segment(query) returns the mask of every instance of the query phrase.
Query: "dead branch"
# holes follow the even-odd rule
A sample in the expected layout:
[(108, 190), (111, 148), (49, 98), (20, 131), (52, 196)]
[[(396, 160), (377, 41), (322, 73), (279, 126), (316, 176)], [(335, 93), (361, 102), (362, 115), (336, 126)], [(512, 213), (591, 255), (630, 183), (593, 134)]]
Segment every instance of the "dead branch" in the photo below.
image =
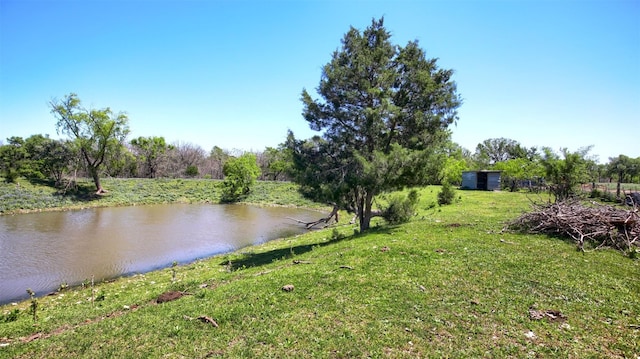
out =
[(324, 224), (323, 228), (324, 228), (330, 225), (330, 221), (334, 218), (336, 224), (339, 220), (339, 212), (338, 214), (339, 209), (335, 204), (331, 212), (328, 216), (327, 216), (315, 221), (309, 222), (299, 220), (294, 218), (288, 217), (287, 218), (301, 224), (304, 224), (306, 229), (311, 229), (319, 225)]
[(523, 215), (507, 224), (507, 229), (530, 233), (572, 238), (580, 250), (584, 250), (585, 241), (591, 243), (595, 248), (610, 247), (625, 251), (631, 250), (640, 244), (640, 215), (637, 209), (627, 210), (605, 205), (598, 204), (594, 202), (586, 205), (576, 200), (570, 200), (548, 204), (533, 204), (534, 210)]

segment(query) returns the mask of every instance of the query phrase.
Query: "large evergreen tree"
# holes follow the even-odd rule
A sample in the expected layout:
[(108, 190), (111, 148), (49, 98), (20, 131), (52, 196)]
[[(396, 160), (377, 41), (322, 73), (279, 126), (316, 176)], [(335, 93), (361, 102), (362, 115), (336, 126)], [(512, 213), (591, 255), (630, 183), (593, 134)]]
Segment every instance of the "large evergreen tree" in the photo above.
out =
[(453, 71), (437, 68), (436, 59), (427, 59), (416, 40), (403, 47), (392, 44), (389, 33), (381, 20), (372, 20), (371, 26), (362, 32), (352, 27), (344, 36), (341, 48), (333, 53), (331, 61), (324, 66), (318, 92), (321, 99), (313, 99), (304, 89), (302, 93), (303, 116), (313, 130), (321, 131), (322, 135), (304, 141), (298, 140), (290, 132), (287, 143), (294, 157), (294, 177), (306, 193), (320, 200), (332, 202), (357, 214), (361, 231), (369, 228), (371, 218), (378, 213), (372, 210), (374, 196), (384, 192), (425, 183), (428, 171), (433, 169), (432, 155), (438, 147), (450, 138), (448, 126), (457, 120), (457, 109), (461, 103), (452, 78)]

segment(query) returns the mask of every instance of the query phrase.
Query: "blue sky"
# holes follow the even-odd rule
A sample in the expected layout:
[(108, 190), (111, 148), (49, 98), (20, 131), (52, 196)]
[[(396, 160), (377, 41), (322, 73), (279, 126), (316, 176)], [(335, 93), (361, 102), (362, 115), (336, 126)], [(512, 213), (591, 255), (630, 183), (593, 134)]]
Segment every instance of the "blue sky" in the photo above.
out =
[(640, 0), (446, 1), (321, 1), (317, 0), (287, 1), (203, 1), (120, 0), (108, 1), (0, 0), (0, 138), (47, 134), (56, 139), (55, 121), (47, 103), (75, 91), (86, 107), (128, 112), (132, 138), (140, 136), (163, 136), (167, 141), (197, 144), (208, 152), (215, 145), (227, 149), (259, 150), (282, 143), (289, 128), (300, 138), (313, 136), (301, 114), (300, 93), (304, 87), (314, 94), (324, 66), (350, 26), (363, 30), (376, 18), (383, 16), (394, 43), (402, 45), (416, 38), (429, 57), (436, 57), (440, 67), (454, 69), (459, 92), (465, 103), (459, 108), (459, 123), (453, 128), (453, 141), (473, 151), (477, 144), (488, 138), (506, 137), (528, 146), (566, 147), (573, 151), (590, 144), (602, 163), (619, 154), (640, 157)]

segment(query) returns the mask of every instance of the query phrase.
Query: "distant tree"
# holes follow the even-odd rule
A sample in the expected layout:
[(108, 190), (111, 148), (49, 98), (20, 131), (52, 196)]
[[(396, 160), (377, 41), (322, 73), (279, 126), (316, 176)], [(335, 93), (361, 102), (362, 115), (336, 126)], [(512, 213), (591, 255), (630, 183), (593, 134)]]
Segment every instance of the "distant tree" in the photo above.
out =
[(600, 181), (600, 180), (606, 173), (607, 166), (603, 164), (599, 164), (596, 158), (591, 159), (587, 159), (585, 166), (587, 172), (587, 176), (592, 185), (592, 190), (596, 190), (596, 183)]
[(633, 176), (637, 175), (640, 170), (640, 160), (634, 159), (622, 154), (618, 156), (613, 158), (609, 158), (609, 162), (607, 166), (607, 173), (612, 176), (615, 176), (617, 179), (616, 198), (621, 198), (621, 184), (624, 183), (627, 177), (631, 183)]
[(136, 155), (142, 167), (143, 176), (150, 178), (154, 178), (157, 176), (160, 164), (166, 152), (174, 147), (167, 144), (165, 141), (164, 137), (143, 137), (141, 136), (131, 140), (130, 144), (131, 144)]
[(265, 150), (263, 154), (264, 160), (264, 167), (261, 169), (264, 175), (274, 181), (278, 180), (282, 176), (289, 172), (293, 162), (291, 155), (291, 151), (284, 145), (280, 145), (278, 148), (268, 147)]
[(442, 169), (442, 176), (441, 185), (445, 182), (454, 185), (460, 185), (462, 178), (462, 172), (468, 169), (466, 163), (463, 159), (458, 159), (454, 157), (450, 157), (446, 159)]
[(224, 171), (225, 178), (223, 184), (223, 201), (234, 201), (250, 192), (252, 186), (260, 174), (260, 169), (257, 163), (256, 155), (252, 153), (246, 153), (239, 157), (235, 158), (231, 158), (225, 162), (223, 171)]
[[(524, 147), (517, 141), (505, 138), (492, 138), (483, 141), (483, 142), (477, 145), (475, 155), (476, 159), (481, 165), (486, 167), (515, 158), (529, 158), (531, 151)], [(533, 153), (535, 153), (536, 149), (533, 149)]]
[(59, 186), (62, 182), (63, 176), (69, 169), (77, 155), (71, 143), (67, 141), (50, 139), (48, 136), (38, 135), (33, 135), (25, 140), (25, 146), (33, 171), (40, 176), (52, 179)]
[[(181, 177), (186, 176), (193, 177), (193, 167), (197, 168), (197, 175), (203, 172), (199, 169), (205, 166), (207, 158), (205, 150), (198, 145), (182, 142), (176, 142), (171, 145), (171, 149), (167, 150), (166, 155), (166, 163), (158, 170), (170, 177)], [(187, 169), (189, 169), (189, 174), (187, 174)]]
[(638, 158), (632, 159), (632, 161), (631, 168), (629, 173), (630, 177), (629, 183), (640, 183), (640, 157), (636, 157)]
[(390, 43), (390, 36), (381, 19), (373, 21), (362, 33), (353, 27), (344, 35), (341, 48), (333, 53), (331, 61), (324, 66), (318, 92), (323, 100), (314, 100), (304, 89), (302, 93), (303, 116), (313, 130), (322, 131), (323, 135), (299, 142), (290, 131), (287, 143), (292, 152), (294, 162), (293, 175), (305, 193), (318, 200), (336, 203), (339, 207), (356, 212), (361, 231), (368, 230), (372, 216), (382, 214), (372, 209), (374, 197), (379, 194), (408, 186), (422, 185), (427, 181), (427, 170), (437, 149), (451, 138), (447, 127), (457, 119), (456, 109), (462, 103), (456, 92), (456, 84), (451, 79), (454, 71), (437, 68), (436, 59), (427, 59), (415, 40), (402, 47)]
[(0, 146), (0, 167), (2, 170), (6, 182), (14, 183), (19, 176), (22, 169), (23, 163), (26, 159), (28, 155), (24, 146), (24, 138), (15, 136), (7, 139), (7, 144)]
[(520, 157), (497, 163), (493, 167), (493, 169), (502, 171), (502, 176), (503, 187), (509, 188), (509, 190), (513, 192), (520, 188), (520, 182), (528, 180), (532, 180), (544, 177), (545, 173), (545, 169), (544, 168), (539, 160), (530, 160), (524, 157)]
[(544, 155), (540, 161), (545, 169), (546, 181), (550, 182), (550, 190), (558, 202), (570, 198), (576, 194), (576, 187), (580, 184), (588, 181), (588, 175), (586, 167), (587, 158), (586, 157), (592, 147), (586, 147), (574, 152), (570, 152), (565, 148), (561, 149), (562, 159), (549, 148), (544, 148)]
[(209, 157), (211, 165), (211, 170), (210, 170), (212, 178), (217, 179), (223, 179), (224, 176), (223, 169), (225, 162), (231, 157), (229, 152), (217, 146), (214, 146), (211, 151)]
[(50, 101), (51, 112), (57, 118), (57, 132), (65, 134), (75, 141), (88, 171), (94, 182), (97, 195), (106, 192), (103, 188), (100, 181), (100, 168), (103, 164), (106, 156), (109, 152), (117, 150), (123, 143), (129, 131), (127, 114), (122, 113), (114, 114), (110, 108), (106, 108), (98, 110), (82, 108), (80, 100), (76, 94), (72, 93), (60, 101), (56, 100)]
[(137, 171), (138, 163), (129, 145), (125, 143), (122, 144), (124, 145), (115, 147), (113, 151), (110, 151), (106, 154), (103, 169), (104, 174), (110, 177), (125, 178), (137, 177)]
[(22, 176), (31, 179), (45, 179), (46, 177), (41, 168), (42, 160), (37, 154), (42, 154), (44, 144), (48, 138), (40, 134), (34, 135), (27, 138), (23, 141), (23, 146), (25, 157), (22, 162), (20, 172)]
[(448, 145), (443, 147), (444, 151), (443, 152), (444, 157), (441, 162), (440, 173), (437, 183), (442, 185), (445, 182), (455, 185), (460, 185), (462, 178), (462, 172), (469, 169), (467, 158), (464, 157), (468, 155), (468, 150), (466, 150), (457, 144), (450, 141)]

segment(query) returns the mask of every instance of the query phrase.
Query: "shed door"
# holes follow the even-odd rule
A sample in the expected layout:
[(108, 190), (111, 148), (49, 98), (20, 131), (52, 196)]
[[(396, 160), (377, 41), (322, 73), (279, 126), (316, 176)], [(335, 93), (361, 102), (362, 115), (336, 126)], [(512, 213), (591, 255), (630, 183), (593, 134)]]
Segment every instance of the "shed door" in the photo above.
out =
[(485, 172), (478, 172), (477, 177), (477, 189), (482, 190), (487, 190), (488, 188), (488, 179), (487, 175), (489, 175)]

